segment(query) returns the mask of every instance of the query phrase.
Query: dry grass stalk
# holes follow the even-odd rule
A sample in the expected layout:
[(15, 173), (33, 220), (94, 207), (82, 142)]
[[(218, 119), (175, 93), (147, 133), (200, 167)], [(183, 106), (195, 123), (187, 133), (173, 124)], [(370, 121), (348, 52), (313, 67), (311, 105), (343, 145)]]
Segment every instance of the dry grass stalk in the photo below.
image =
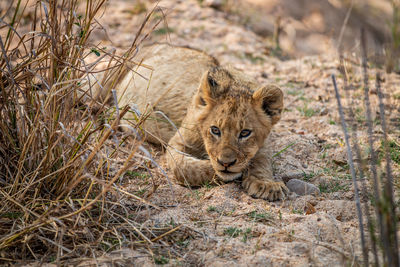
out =
[[(361, 180), (361, 192), (365, 197), (368, 193), (365, 183), (365, 171), (363, 171), (367, 169), (367, 162), (363, 158), (361, 153), (361, 149), (358, 143), (359, 138), (357, 132), (358, 130), (357, 123), (353, 122), (350, 122), (351, 127), (352, 139), (352, 144), (354, 149), (356, 153), (356, 156), (359, 161), (357, 165), (357, 169)], [(379, 260), (377, 248), (375, 240), (374, 227), (375, 227), (370, 214), (370, 207), (369, 203), (365, 202), (363, 204), (364, 210), (364, 214), (366, 215), (368, 227), (370, 235), (372, 250), (374, 256), (375, 266), (379, 266)], [(340, 53), (340, 70), (343, 77), (345, 96), (347, 99), (351, 99), (351, 102), (348, 108), (349, 116), (351, 118), (355, 118), (355, 112), (353, 108), (355, 105), (354, 98), (350, 97), (349, 90), (350, 92), (350, 87), (348, 83), (347, 74), (342, 51)]]
[(385, 115), (385, 111), (383, 101), (383, 95), (381, 89), (380, 83), (381, 79), (379, 73), (377, 73), (376, 78), (376, 88), (378, 96), (379, 102), (380, 117), (382, 126), (383, 133), (383, 137), (385, 160), (386, 162), (385, 167), (386, 173), (384, 177), (384, 185), (383, 194), (384, 196), (381, 201), (376, 205), (381, 205), (382, 213), (384, 220), (384, 224), (386, 229), (383, 231), (386, 235), (385, 239), (388, 243), (388, 250), (385, 249), (384, 253), (389, 264), (389, 266), (399, 266), (400, 261), (397, 232), (398, 217), (396, 214), (396, 205), (394, 200), (393, 177), (391, 167), (391, 158), (389, 154), (388, 145), (388, 131), (386, 123)]
[[(388, 131), (385, 116), (385, 108), (383, 102), (383, 95), (380, 84), (381, 79), (378, 71), (376, 78), (376, 91), (378, 96), (379, 104), (380, 123), (382, 127), (383, 136), (381, 138), (383, 146), (385, 161), (384, 169), (380, 164), (378, 157), (378, 153), (374, 147), (374, 143), (377, 141), (374, 135), (370, 97), (368, 72), (367, 51), (364, 30), (361, 34), (362, 64), (362, 71), (365, 113), (369, 151), (371, 156), (369, 160), (369, 170), (365, 173), (366, 165), (361, 155), (356, 123), (352, 121), (353, 146), (360, 161), (358, 165), (359, 174), (362, 179), (366, 173), (371, 178), (373, 190), (373, 199), (371, 202), (375, 209), (376, 219), (370, 216), (368, 203), (364, 203), (367, 219), (371, 244), (367, 243), (365, 238), (361, 237), (361, 244), (363, 248), (364, 258), (364, 265), (368, 266), (368, 255), (366, 255), (368, 246), (371, 245), (374, 258), (374, 266), (380, 266), (380, 260), (386, 266), (398, 266), (399, 262), (397, 231), (397, 223), (396, 206), (394, 199), (393, 177), (391, 167), (391, 160), (388, 147)], [(348, 142), (348, 136), (344, 113), (340, 101), (340, 95), (337, 88), (335, 77), (332, 75), (340, 116), (348, 150), (349, 164), (353, 179), (353, 184), (356, 185), (354, 178), (355, 174), (352, 153), (352, 148)], [(359, 202), (357, 188), (355, 186), (355, 199), (359, 218), (360, 232), (362, 236), (363, 227)], [(344, 77), (344, 83), (346, 91), (346, 97), (350, 98), (347, 88), (351, 87), (347, 83), (347, 75), (343, 61), (343, 57), (341, 54), (341, 70)], [(348, 109), (350, 118), (354, 118), (354, 102), (352, 101), (351, 105)], [(374, 219), (378, 222), (377, 227), (378, 233), (376, 233)], [(363, 192), (367, 193), (364, 184), (362, 184)], [(377, 250), (382, 247), (381, 251)]]
[(341, 99), (336, 82), (336, 79), (334, 75), (332, 75), (332, 79), (335, 91), (335, 95), (337, 100), (338, 109), (341, 120), (342, 127), (344, 134), (345, 139), (348, 158), (348, 162), (349, 164), (354, 188), (355, 200), (357, 215), (359, 223), (360, 231), (360, 235), (362, 248), (364, 261), (364, 265), (368, 267), (368, 254), (366, 244), (364, 228), (363, 221), (363, 215), (362, 215), (360, 199), (359, 195), (359, 191), (357, 183), (357, 178), (354, 165), (353, 158), (349, 136), (341, 102)]
[(386, 162), (385, 167), (387, 173), (380, 178), (384, 180), (384, 187), (382, 196), (380, 196), (378, 179), (375, 177), (378, 164), (377, 156), (373, 147), (373, 126), (371, 112), (371, 104), (369, 98), (368, 73), (367, 52), (365, 31), (361, 30), (362, 63), (363, 72), (364, 94), (364, 100), (366, 112), (368, 140), (371, 152), (371, 168), (374, 178), (374, 185), (377, 197), (376, 202), (378, 213), (378, 220), (381, 220), (380, 224), (381, 228), (381, 236), (384, 248), (385, 263), (389, 266), (399, 266), (399, 262), (397, 238), (397, 230), (396, 226), (397, 222), (396, 212), (396, 208), (393, 197), (393, 178), (391, 168), (391, 162), (387, 147), (388, 142), (387, 137), (387, 133), (383, 103), (383, 96), (381, 95), (379, 73), (376, 82), (377, 84), (376, 89), (377, 89), (380, 106), (381, 126), (382, 124), (384, 146)]

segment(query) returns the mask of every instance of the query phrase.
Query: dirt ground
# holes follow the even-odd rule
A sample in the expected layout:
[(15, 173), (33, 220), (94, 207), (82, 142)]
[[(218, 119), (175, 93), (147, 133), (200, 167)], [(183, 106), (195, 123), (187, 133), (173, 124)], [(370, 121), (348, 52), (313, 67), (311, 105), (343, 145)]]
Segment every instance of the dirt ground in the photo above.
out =
[[(270, 39), (258, 35), (249, 27), (242, 23), (240, 16), (213, 8), (194, 0), (163, 0), (159, 4), (166, 16), (167, 25), (163, 22), (153, 31), (145, 42), (167, 42), (201, 49), (214, 56), (224, 65), (231, 65), (258, 79), (262, 83), (277, 83), (285, 93), (285, 109), (281, 120), (274, 129), (270, 137), (271, 145), (274, 155), (274, 167), (276, 176), (296, 172), (305, 174), (300, 178), (315, 185), (321, 190), (319, 195), (299, 196), (293, 193), (286, 201), (270, 202), (249, 197), (238, 183), (190, 188), (168, 183), (165, 177), (154, 170), (157, 189), (150, 194), (152, 186), (145, 178), (133, 177), (125, 180), (125, 190), (134, 193), (141, 193), (144, 198), (158, 207), (139, 210), (134, 215), (144, 226), (173, 226), (173, 246), (168, 239), (161, 242), (158, 249), (150, 252), (144, 248), (129, 247), (125, 249), (111, 252), (94, 260), (85, 261), (77, 260), (70, 263), (74, 265), (85, 266), (98, 264), (102, 266), (123, 265), (150, 266), (158, 264), (173, 266), (203, 265), (208, 266), (349, 266), (361, 258), (360, 238), (352, 184), (331, 76), (335, 74), (338, 78), (339, 87), (343, 87), (342, 76), (339, 71), (339, 58), (331, 47), (325, 49), (329, 52), (311, 56), (304, 55), (284, 61), (274, 55)], [(156, 3), (142, 1), (143, 6), (134, 1), (112, 0), (109, 4), (103, 16), (99, 19), (107, 33), (102, 28), (92, 34), (92, 42), (109, 47), (115, 47), (120, 51), (128, 47), (145, 15)], [(359, 127), (358, 134), (364, 156), (368, 158), (360, 64), (360, 59), (349, 56), (347, 68), (354, 88), (351, 92), (352, 97), (345, 99), (345, 105), (356, 107), (356, 119)], [(400, 80), (398, 75), (384, 75), (384, 91), (391, 97), (386, 99), (389, 106), (398, 107), (400, 103), (400, 90), (394, 87)], [(392, 138), (398, 143), (399, 109), (393, 108), (387, 115), (391, 117)], [(162, 151), (154, 146), (149, 148), (168, 172), (162, 158)], [(377, 115), (377, 98), (372, 89), (371, 95), (374, 120)], [(374, 88), (375, 70), (371, 69), (370, 87)], [(378, 123), (373, 130), (376, 135), (382, 134)], [(128, 207), (135, 202), (127, 198), (123, 203)], [(368, 201), (368, 194), (361, 194), (362, 201)], [(396, 163), (394, 171), (398, 178), (400, 171)], [(363, 183), (368, 187), (368, 180), (359, 180), (359, 186)]]

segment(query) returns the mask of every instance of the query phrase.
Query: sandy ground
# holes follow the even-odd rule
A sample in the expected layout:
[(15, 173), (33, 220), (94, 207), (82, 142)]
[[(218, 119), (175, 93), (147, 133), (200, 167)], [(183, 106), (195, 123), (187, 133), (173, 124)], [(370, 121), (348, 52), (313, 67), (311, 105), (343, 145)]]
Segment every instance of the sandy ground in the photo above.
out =
[[(147, 200), (158, 206), (160, 210), (148, 208), (138, 211), (133, 215), (146, 226), (176, 226), (180, 228), (161, 241), (158, 248), (150, 253), (144, 248), (127, 247), (123, 250), (110, 252), (94, 261), (83, 261), (80, 266), (99, 264), (103, 266), (134, 264), (139, 267), (160, 264), (175, 266), (201, 265), (208, 266), (339, 266), (350, 265), (361, 257), (359, 232), (351, 180), (347, 163), (344, 143), (330, 74), (337, 74), (340, 87), (342, 84), (337, 54), (304, 57), (285, 61), (271, 55), (271, 48), (266, 40), (241, 24), (239, 19), (218, 10), (200, 5), (199, 1), (162, 0), (159, 5), (165, 13), (168, 26), (162, 22), (145, 42), (169, 42), (176, 45), (186, 45), (204, 50), (217, 58), (222, 64), (234, 66), (264, 83), (277, 83), (285, 93), (285, 109), (282, 118), (270, 136), (273, 153), (281, 152), (273, 160), (276, 175), (292, 172), (304, 172), (302, 179), (314, 184), (322, 191), (318, 196), (298, 196), (293, 193), (287, 201), (269, 202), (249, 197), (237, 183), (197, 188), (187, 188), (174, 184), (170, 186), (162, 175), (156, 176), (157, 190), (150, 195), (143, 193)], [(145, 13), (137, 13), (137, 2), (113, 0), (100, 20), (108, 34), (101, 30), (94, 32), (91, 41), (106, 46), (113, 46), (120, 50), (127, 48), (132, 41)], [(351, 98), (346, 99), (346, 105), (361, 107), (356, 119), (360, 125), (364, 125), (360, 71), (357, 62), (348, 65), (354, 87)], [(132, 178), (126, 182), (125, 189), (133, 193), (150, 191), (151, 185), (137, 178)], [(396, 75), (386, 75), (385, 80), (385, 92), (392, 96), (400, 95), (392, 85), (398, 83), (399, 79)], [(366, 151), (365, 125), (357, 131), (362, 147)], [(391, 97), (388, 104), (398, 108), (400, 97)], [(158, 148), (149, 147), (156, 155), (163, 154)], [(390, 115), (395, 119), (399, 110), (393, 109)], [(134, 205), (133, 201), (126, 199), (125, 206)], [(376, 124), (375, 133), (380, 135), (380, 126)], [(376, 104), (376, 95), (371, 93), (372, 102)], [(146, 3), (148, 11), (155, 3)], [(373, 114), (375, 119), (377, 106), (373, 105)], [(393, 131), (393, 137), (399, 139), (399, 134)], [(366, 201), (369, 196), (364, 194), (361, 201)], [(393, 125), (398, 127), (398, 121), (394, 120)], [(399, 170), (397, 164), (394, 171), (398, 174)], [(79, 264), (79, 259), (71, 264)]]

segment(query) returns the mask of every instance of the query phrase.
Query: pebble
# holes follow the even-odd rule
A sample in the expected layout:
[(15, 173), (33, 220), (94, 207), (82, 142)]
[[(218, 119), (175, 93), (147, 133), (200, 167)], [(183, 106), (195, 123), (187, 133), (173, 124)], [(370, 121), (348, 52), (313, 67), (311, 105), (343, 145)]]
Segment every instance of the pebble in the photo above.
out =
[(349, 191), (345, 193), (345, 197), (350, 200), (353, 199), (354, 195), (354, 192), (353, 191)]
[(224, 4), (222, 0), (205, 0), (203, 3), (204, 6), (208, 6), (213, 8), (218, 9), (222, 8), (223, 4)]
[(286, 184), (286, 185), (290, 191), (294, 192), (299, 195), (319, 195), (320, 191), (319, 188), (312, 184), (298, 179), (290, 179)]

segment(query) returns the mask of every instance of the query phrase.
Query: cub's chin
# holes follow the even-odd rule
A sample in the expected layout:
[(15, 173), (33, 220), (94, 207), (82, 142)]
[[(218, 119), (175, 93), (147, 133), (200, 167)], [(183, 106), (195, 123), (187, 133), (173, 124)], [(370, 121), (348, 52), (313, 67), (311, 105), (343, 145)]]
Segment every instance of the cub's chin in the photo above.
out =
[(216, 174), (220, 177), (222, 181), (227, 182), (232, 181), (238, 179), (242, 177), (242, 172), (238, 172), (220, 171), (216, 171)]

